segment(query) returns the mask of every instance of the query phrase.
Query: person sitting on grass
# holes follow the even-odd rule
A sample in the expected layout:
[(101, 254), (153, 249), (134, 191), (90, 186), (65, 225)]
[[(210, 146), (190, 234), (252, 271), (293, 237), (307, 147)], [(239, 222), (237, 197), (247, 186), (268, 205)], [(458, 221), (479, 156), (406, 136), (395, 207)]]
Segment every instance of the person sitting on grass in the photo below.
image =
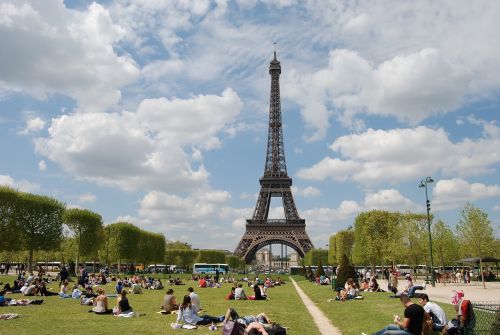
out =
[(368, 279), (363, 279), (361, 283), (360, 290), (361, 291), (368, 291), (370, 287), (370, 283), (369, 283)]
[(138, 279), (136, 279), (130, 290), (130, 293), (135, 294), (141, 294), (143, 293), (141, 284), (140, 284)]
[(430, 316), (432, 319), (433, 331), (441, 331), (446, 326), (448, 322), (447, 317), (445, 313), (441, 307), (437, 304), (429, 301), (428, 295), (423, 293), (417, 294), (419, 299), (419, 303)]
[(347, 286), (348, 287), (343, 290), (341, 290), (339, 296), (338, 295), (338, 300), (343, 301), (355, 299), (357, 295), (356, 283), (351, 279), (350, 281), (346, 282)]
[(191, 299), (191, 304), (193, 309), (197, 314), (201, 309), (201, 302), (199, 297), (195, 292), (194, 294), (194, 289), (191, 287), (190, 286), (187, 290), (189, 295)]
[(237, 287), (234, 292), (234, 300), (247, 300), (248, 298), (243, 288), (241, 283), (240, 282), (237, 286)]
[(235, 300), (235, 288), (236, 287), (232, 286), (230, 291), (225, 298), (225, 300)]
[(46, 286), (46, 282), (44, 280), (40, 280), (37, 284), (37, 288), (38, 292), (41, 296), (54, 296), (58, 295), (58, 293), (49, 291)]
[(163, 305), (161, 307), (162, 310), (168, 313), (170, 313), (173, 311), (178, 309), (178, 304), (177, 306), (176, 297), (172, 294), (174, 293), (173, 289), (168, 289), (165, 296), (163, 301)]
[(94, 299), (94, 307), (88, 312), (95, 312), (95, 314), (110, 314), (112, 313), (112, 309), (108, 309), (108, 299), (105, 293), (104, 289), (99, 287), (97, 291), (99, 295)]
[(117, 315), (122, 314), (127, 314), (133, 311), (133, 310), (129, 303), (128, 298), (125, 296), (127, 295), (127, 291), (123, 289), (117, 299), (117, 305), (114, 310), (113, 314)]
[(370, 282), (369, 289), (370, 292), (379, 292), (380, 290), (380, 288), (378, 283), (375, 277), (373, 277)]
[(404, 294), (399, 297), (402, 304), (405, 306), (404, 317), (403, 322), (398, 315), (394, 315), (394, 323), (377, 332), (373, 333), (373, 335), (421, 335), (424, 318), (424, 309), (419, 305), (412, 302), (408, 295)]
[(71, 298), (71, 295), (68, 294), (68, 287), (69, 283), (67, 280), (63, 282), (63, 285), (61, 285), (61, 289), (59, 293), (59, 296), (62, 298)]
[(198, 316), (197, 312), (193, 308), (191, 302), (191, 298), (189, 295), (185, 295), (183, 299), (183, 303), (179, 307), (177, 319), (176, 323), (180, 323), (183, 322), (194, 326), (199, 325), (204, 325), (221, 322), (224, 320), (224, 316), (219, 317), (215, 317), (207, 315)]

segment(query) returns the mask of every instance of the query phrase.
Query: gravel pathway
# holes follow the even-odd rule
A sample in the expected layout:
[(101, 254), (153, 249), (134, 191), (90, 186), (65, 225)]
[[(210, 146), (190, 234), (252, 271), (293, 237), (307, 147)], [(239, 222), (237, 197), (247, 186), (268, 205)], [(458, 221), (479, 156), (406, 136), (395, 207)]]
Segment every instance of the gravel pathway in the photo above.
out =
[(322, 335), (340, 335), (342, 334), (339, 329), (334, 326), (331, 322), (315, 304), (303, 291), (295, 281), (291, 278), (290, 278), (295, 287), (295, 288), (299, 295), (312, 317), (319, 330)]

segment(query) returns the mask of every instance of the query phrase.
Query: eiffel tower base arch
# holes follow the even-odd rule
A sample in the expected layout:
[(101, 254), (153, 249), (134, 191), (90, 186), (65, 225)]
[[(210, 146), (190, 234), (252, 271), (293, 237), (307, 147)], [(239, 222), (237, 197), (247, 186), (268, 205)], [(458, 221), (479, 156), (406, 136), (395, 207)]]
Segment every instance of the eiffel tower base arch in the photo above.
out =
[[(235, 250), (234, 254), (244, 259), (247, 264), (250, 264), (256, 253), (260, 249), (271, 244), (283, 244), (288, 246), (295, 250), (302, 258), (313, 246), (305, 230), (305, 223), (296, 223), (292, 224), (286, 223), (278, 224), (274, 223), (268, 224), (257, 224), (247, 223), (246, 227), (246, 231)], [(248, 220), (248, 222), (252, 222), (252, 220)]]

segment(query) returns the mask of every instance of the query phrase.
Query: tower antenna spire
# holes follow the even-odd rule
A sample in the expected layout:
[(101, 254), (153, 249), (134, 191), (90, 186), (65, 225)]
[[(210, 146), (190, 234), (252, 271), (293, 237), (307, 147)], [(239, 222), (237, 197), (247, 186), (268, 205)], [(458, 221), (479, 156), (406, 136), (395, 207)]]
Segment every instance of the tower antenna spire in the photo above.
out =
[(277, 49), (277, 42), (273, 42), (274, 46), (274, 60), (276, 60), (277, 59), (276, 55)]

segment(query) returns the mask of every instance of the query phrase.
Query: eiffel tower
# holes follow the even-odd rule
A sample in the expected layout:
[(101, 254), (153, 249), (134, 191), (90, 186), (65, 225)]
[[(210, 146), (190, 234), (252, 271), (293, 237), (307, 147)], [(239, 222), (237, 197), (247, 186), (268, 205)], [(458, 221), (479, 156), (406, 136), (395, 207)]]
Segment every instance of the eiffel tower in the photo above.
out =
[[(274, 59), (270, 62), (269, 71), (271, 78), (269, 124), (267, 150), (264, 174), (260, 181), (261, 188), (252, 219), (247, 219), (246, 230), (235, 250), (234, 254), (243, 258), (248, 265), (257, 251), (266, 245), (275, 244), (283, 244), (293, 248), (302, 258), (308, 250), (314, 248), (305, 230), (305, 220), (300, 218), (291, 191), (292, 179), (288, 176), (286, 166), (283, 137), (279, 80), (281, 69), (280, 63), (276, 57), (276, 51), (274, 51)], [(285, 219), (268, 219), (271, 197), (281, 197), (285, 214)]]

